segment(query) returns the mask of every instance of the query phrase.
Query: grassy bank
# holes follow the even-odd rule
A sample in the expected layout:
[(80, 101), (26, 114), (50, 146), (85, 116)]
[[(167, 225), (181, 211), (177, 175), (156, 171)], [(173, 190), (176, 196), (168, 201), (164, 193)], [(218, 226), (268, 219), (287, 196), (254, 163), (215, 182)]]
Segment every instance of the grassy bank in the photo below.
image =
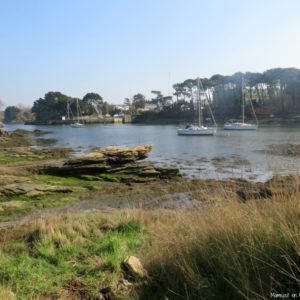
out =
[(127, 291), (118, 291), (117, 280), (121, 277), (120, 266), (125, 257), (136, 252), (143, 242), (146, 236), (137, 222), (128, 220), (117, 221), (118, 215), (107, 217), (99, 214), (68, 215), (40, 220), (34, 225), (26, 228), (21, 227), (2, 231), (1, 236), (0, 259), (0, 295), (11, 295), (11, 299), (93, 299), (97, 296), (101, 287), (112, 286), (116, 294), (128, 299)]
[[(243, 203), (228, 200), (216, 203), (207, 208), (182, 211), (158, 210), (129, 210), (105, 215), (94, 212), (46, 218), (29, 227), (17, 227), (1, 231), (0, 274), (1, 294), (8, 293), (22, 299), (94, 299), (101, 288), (111, 286), (120, 299), (190, 299), (270, 299), (270, 293), (290, 293), (299, 291), (300, 283), (300, 208), (299, 193), (294, 193), (289, 199), (278, 196), (271, 200), (251, 201)], [(128, 254), (140, 257), (150, 276), (148, 281), (132, 290), (123, 288), (118, 283), (123, 276), (120, 267), (122, 261)]]

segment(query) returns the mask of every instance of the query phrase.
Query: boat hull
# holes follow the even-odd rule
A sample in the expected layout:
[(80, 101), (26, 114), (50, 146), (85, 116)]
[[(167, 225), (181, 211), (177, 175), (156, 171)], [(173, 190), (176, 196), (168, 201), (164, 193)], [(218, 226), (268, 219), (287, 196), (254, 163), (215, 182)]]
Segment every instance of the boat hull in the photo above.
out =
[(225, 124), (223, 129), (226, 130), (242, 130), (244, 131), (257, 130), (258, 126), (255, 124), (239, 123), (234, 123), (230, 124)]
[(178, 135), (198, 136), (203, 136), (214, 135), (216, 131), (214, 128), (210, 128), (202, 127), (204, 128), (199, 127), (201, 128), (185, 129), (178, 129), (177, 132)]
[(85, 125), (81, 123), (76, 123), (69, 125), (73, 128), (80, 128), (85, 127)]

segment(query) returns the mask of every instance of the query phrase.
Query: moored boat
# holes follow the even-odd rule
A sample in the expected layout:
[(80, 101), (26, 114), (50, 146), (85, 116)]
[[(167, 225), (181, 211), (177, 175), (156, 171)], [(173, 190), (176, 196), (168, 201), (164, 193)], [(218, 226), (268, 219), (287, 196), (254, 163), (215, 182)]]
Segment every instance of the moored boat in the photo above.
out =
[(77, 101), (76, 101), (77, 117), (77, 122), (71, 124), (70, 127), (75, 128), (81, 128), (85, 127), (85, 124), (81, 122), (80, 121), (81, 114), (80, 109), (79, 103), (78, 103), (78, 99), (76, 99)]
[(85, 127), (85, 124), (77, 122), (75, 123), (70, 124), (70, 127), (74, 128), (78, 128)]
[(215, 128), (211, 128), (203, 126), (197, 126), (190, 124), (189, 124), (184, 128), (178, 129), (177, 131), (178, 135), (214, 135), (216, 131)]
[(244, 84), (244, 80), (242, 80), (242, 122), (234, 122), (225, 124), (223, 128), (225, 130), (241, 130), (245, 131), (252, 130), (257, 130), (258, 126), (258, 122), (253, 106), (251, 101), (250, 100), (252, 110), (257, 124), (245, 123), (245, 103)]
[[(207, 127), (203, 125), (202, 107), (201, 103), (200, 90), (200, 84), (203, 91), (203, 87), (201, 82), (199, 78), (197, 80), (197, 106), (198, 120), (198, 124), (196, 125), (191, 124), (187, 124), (185, 128), (181, 128), (177, 129), (177, 134), (180, 135), (197, 136), (201, 136), (214, 135), (216, 131), (216, 127)], [(210, 108), (210, 112), (213, 120), (215, 124), (216, 125), (214, 117)], [(206, 98), (206, 93), (205, 96)]]
[(225, 124), (223, 129), (226, 130), (257, 130), (258, 126), (259, 125), (246, 123), (238, 122), (234, 122), (232, 123)]

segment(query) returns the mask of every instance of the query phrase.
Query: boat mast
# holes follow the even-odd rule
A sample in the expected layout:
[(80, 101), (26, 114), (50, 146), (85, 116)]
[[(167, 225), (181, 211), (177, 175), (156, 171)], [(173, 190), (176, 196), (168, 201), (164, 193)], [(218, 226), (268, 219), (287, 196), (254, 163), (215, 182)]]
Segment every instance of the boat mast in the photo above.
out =
[(250, 103), (253, 114), (256, 122), (257, 127), (258, 125), (258, 121), (254, 108), (252, 102), (252, 98), (250, 102)]
[(76, 104), (77, 102), (77, 121), (79, 124), (79, 108), (78, 99), (75, 100), (77, 100)]
[(67, 120), (71, 119), (70, 118), (70, 104), (71, 103), (67, 102)]
[(244, 125), (245, 121), (245, 105), (244, 101), (245, 103), (244, 94), (244, 78), (242, 78), (242, 122)]
[(200, 88), (200, 80), (201, 79), (197, 78), (197, 96), (198, 112), (198, 126), (201, 127), (202, 125), (202, 114), (201, 105)]
[(214, 123), (214, 126), (217, 127), (217, 124), (212, 111), (210, 104), (211, 102), (210, 97), (208, 98), (206, 91), (205, 91), (202, 83), (200, 79), (199, 78), (200, 87), (203, 92), (204, 92), (205, 98), (206, 99), (208, 108), (211, 116)]

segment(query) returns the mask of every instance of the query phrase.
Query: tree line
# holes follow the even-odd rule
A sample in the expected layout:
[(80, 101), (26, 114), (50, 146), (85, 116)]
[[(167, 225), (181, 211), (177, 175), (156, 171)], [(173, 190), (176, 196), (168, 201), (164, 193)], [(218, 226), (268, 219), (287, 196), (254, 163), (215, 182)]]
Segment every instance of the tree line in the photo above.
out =
[[(242, 98), (242, 91), (245, 95), (246, 104), (251, 101), (257, 112), (263, 114), (294, 113), (300, 110), (300, 70), (295, 68), (274, 68), (261, 73), (246, 72), (246, 73), (239, 72), (229, 76), (216, 74), (209, 78), (201, 78), (204, 89), (210, 97), (209, 101), (213, 109), (214, 113), (220, 117), (235, 117), (240, 114), (240, 110)], [(193, 90), (197, 83), (195, 79), (189, 79), (173, 85), (175, 95), (177, 102), (182, 102), (183, 106), (194, 101)]]
[[(78, 104), (83, 115), (89, 115), (99, 113), (104, 106), (103, 98), (99, 94), (95, 93), (89, 93), (84, 96), (83, 99), (75, 98), (65, 95), (59, 92), (49, 92), (45, 94), (44, 98), (40, 98), (34, 102), (32, 109), (32, 113), (34, 113), (37, 122), (44, 122), (56, 120), (60, 120), (64, 117), (66, 117), (69, 112), (66, 110), (68, 109), (75, 114), (76, 114), (77, 109), (76, 105)], [(72, 114), (71, 112), (71, 118)]]
[[(230, 76), (217, 74), (214, 75), (209, 78), (201, 78), (206, 97), (216, 117), (221, 120), (228, 118), (238, 118), (241, 112), (242, 93), (245, 95), (246, 105), (246, 114), (250, 115), (249, 104), (250, 100), (255, 108), (257, 114), (281, 114), (296, 113), (300, 111), (300, 70), (295, 68), (274, 68), (261, 73), (245, 72), (247, 73), (238, 72)], [(174, 91), (172, 95), (163, 95), (160, 91), (152, 90), (152, 96), (149, 100), (141, 93), (137, 93), (131, 98), (125, 98), (124, 103), (127, 108), (127, 113), (138, 115), (141, 114), (151, 114), (163, 118), (168, 118), (179, 119), (183, 115), (191, 119), (195, 114), (197, 97), (196, 93), (197, 87), (197, 79), (187, 79), (182, 82), (173, 84)], [(31, 110), (34, 115), (37, 122), (45, 122), (55, 120), (61, 120), (63, 116), (67, 116), (67, 106), (71, 107), (71, 111), (76, 112), (76, 103), (78, 102), (83, 115), (89, 115), (96, 114), (101, 115), (118, 113), (121, 111), (116, 106), (107, 102), (98, 93), (87, 93), (82, 99), (70, 97), (59, 92), (47, 92), (45, 96), (35, 101)], [(5, 109), (5, 121), (9, 122), (20, 115), (20, 110), (18, 107), (10, 106)], [(145, 112), (145, 107), (151, 104), (151, 112)], [(204, 102), (204, 114), (206, 113), (205, 104)]]
[(98, 93), (88, 93), (81, 99), (68, 96), (60, 92), (47, 92), (44, 97), (34, 101), (32, 108), (28, 110), (29, 109), (19, 106), (7, 106), (4, 112), (4, 122), (8, 123), (15, 122), (19, 122), (31, 120), (34, 118), (37, 123), (47, 123), (51, 121), (57, 121), (69, 115), (70, 119), (75, 118), (77, 113), (77, 102), (81, 113), (84, 116), (96, 115), (101, 116), (107, 114), (107, 113), (112, 114), (119, 112), (115, 107), (115, 105), (110, 104), (104, 100)]
[[(241, 107), (243, 96), (246, 104), (246, 115), (251, 116), (251, 104), (255, 109), (256, 113), (262, 115), (271, 115), (276, 114), (281, 115), (300, 112), (300, 70), (295, 68), (274, 68), (261, 73), (245, 72), (247, 73), (238, 72), (230, 76), (217, 74), (214, 75), (209, 78), (200, 78), (206, 97), (204, 101), (209, 103), (215, 115), (219, 120), (223, 120), (227, 118), (239, 118), (241, 113)], [(184, 114), (190, 118), (195, 115), (197, 100), (197, 79), (187, 79), (182, 82), (173, 85), (174, 92), (172, 96), (164, 96), (158, 91), (152, 91), (155, 97), (144, 102), (157, 104), (157, 113), (162, 117), (166, 117), (180, 118)], [(208, 113), (204, 102), (204, 114)]]

